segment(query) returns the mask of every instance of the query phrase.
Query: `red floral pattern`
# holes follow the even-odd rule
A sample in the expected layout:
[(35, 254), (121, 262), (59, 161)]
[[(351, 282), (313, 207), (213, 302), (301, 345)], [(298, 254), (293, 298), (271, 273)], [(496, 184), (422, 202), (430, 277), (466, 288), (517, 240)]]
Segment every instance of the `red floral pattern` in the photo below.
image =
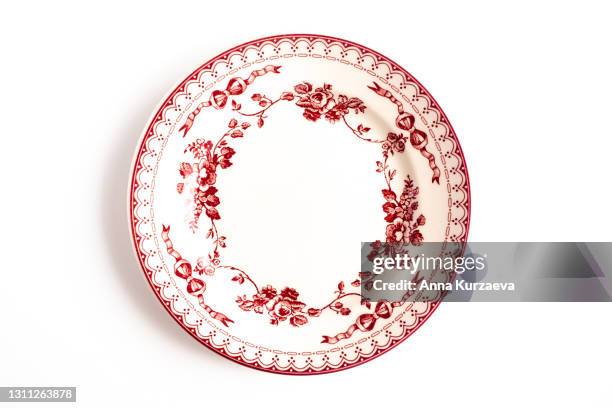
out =
[(290, 324), (297, 327), (307, 323), (309, 319), (301, 312), (306, 305), (302, 302), (298, 300), (299, 294), (295, 289), (286, 287), (278, 294), (276, 289), (269, 285), (253, 295), (251, 299), (247, 299), (245, 295), (238, 297), (236, 301), (241, 309), (247, 311), (254, 311), (255, 313), (262, 314), (266, 311), (270, 318), (270, 323), (276, 325), (281, 321), (289, 320)]
[[(306, 304), (299, 299), (299, 293), (296, 289), (287, 287), (280, 291), (268, 284), (259, 290), (255, 284), (256, 293), (249, 298), (245, 295), (239, 296), (236, 300), (236, 302), (242, 310), (251, 311), (260, 314), (268, 313), (271, 324), (276, 325), (283, 321), (289, 319), (289, 323), (293, 326), (298, 327), (308, 323), (308, 316), (313, 317), (318, 317), (322, 311), (329, 309), (337, 313), (345, 316), (351, 314), (351, 309), (344, 306), (340, 299), (351, 296), (360, 296), (360, 293), (354, 292), (344, 292), (345, 284), (342, 280), (337, 286), (336, 295), (332, 301), (326, 305), (318, 308), (314, 307), (306, 308)], [(249, 278), (243, 271), (240, 274), (233, 277), (232, 280), (242, 284)], [(355, 287), (360, 287), (360, 279), (356, 279), (350, 284)]]
[(338, 95), (337, 100), (332, 91), (332, 86), (329, 84), (325, 84), (321, 87), (315, 88), (308, 82), (304, 82), (295, 86), (294, 89), (299, 98), (296, 103), (297, 106), (304, 108), (303, 116), (307, 119), (313, 121), (318, 121), (322, 116), (331, 123), (333, 123), (343, 118), (349, 113), (349, 109), (353, 109), (355, 113), (363, 113), (366, 108), (362, 101), (358, 98), (350, 98), (344, 95)]
[[(325, 306), (306, 308), (306, 304), (300, 300), (298, 290), (289, 287), (279, 290), (269, 285), (260, 289), (252, 278), (244, 271), (232, 266), (220, 266), (220, 248), (226, 247), (226, 237), (219, 235), (216, 223), (222, 217), (217, 207), (221, 204), (216, 185), (219, 169), (227, 169), (233, 165), (231, 160), (236, 153), (229, 140), (244, 138), (251, 122), (231, 118), (227, 125), (227, 129), (217, 142), (200, 139), (188, 144), (185, 151), (191, 153), (195, 163), (181, 162), (177, 171), (183, 180), (177, 184), (177, 192), (183, 193), (186, 178), (196, 177), (197, 185), (192, 192), (195, 205), (190, 226), (195, 233), (202, 213), (208, 217), (211, 225), (207, 237), (213, 240), (213, 249), (208, 255), (208, 264), (200, 257), (194, 271), (199, 274), (212, 275), (218, 267), (239, 272), (231, 280), (240, 284), (250, 282), (256, 292), (249, 297), (245, 295), (237, 297), (236, 302), (240, 309), (258, 314), (267, 314), (271, 324), (277, 325), (281, 322), (287, 322), (292, 326), (297, 327), (307, 324), (310, 318), (318, 317), (323, 311), (328, 309), (345, 316), (352, 312), (340, 299), (350, 296), (360, 296), (360, 292), (344, 292), (345, 282), (339, 282), (334, 299)], [(310, 121), (317, 121), (322, 118), (333, 124), (341, 120), (360, 139), (381, 145), (383, 161), (377, 162), (377, 172), (384, 173), (387, 187), (381, 191), (386, 202), (382, 206), (387, 224), (386, 235), (387, 242), (420, 244), (424, 238), (418, 227), (425, 225), (425, 216), (415, 214), (418, 208), (418, 189), (409, 176), (405, 179), (403, 191), (398, 198), (391, 185), (396, 173), (387, 163), (390, 156), (404, 152), (408, 136), (389, 132), (385, 140), (373, 140), (364, 136), (371, 129), (362, 124), (352, 127), (345, 117), (351, 113), (357, 115), (365, 112), (366, 107), (361, 99), (334, 93), (330, 83), (315, 88), (310, 82), (303, 82), (294, 86), (292, 90), (282, 92), (275, 100), (255, 92), (250, 98), (259, 109), (249, 113), (243, 111), (242, 104), (235, 99), (231, 100), (232, 111), (245, 118), (255, 118), (258, 127), (264, 126), (267, 111), (279, 102), (293, 100), (296, 106), (302, 108), (304, 118)], [(360, 278), (351, 283), (355, 288), (360, 286)], [(328, 342), (331, 337), (324, 335), (324, 342)], [(193, 122), (193, 117), (186, 133)]]
[(415, 217), (415, 212), (418, 208), (418, 201), (416, 200), (419, 189), (415, 187), (412, 179), (408, 176), (404, 182), (404, 188), (398, 200), (395, 193), (389, 189), (381, 190), (386, 201), (383, 205), (383, 211), (386, 213), (385, 220), (389, 223), (386, 228), (386, 236), (387, 242), (394, 243), (408, 243), (414, 245), (419, 245), (423, 240), (423, 236), (419, 229), (419, 227), (425, 224), (425, 218), (422, 214)]

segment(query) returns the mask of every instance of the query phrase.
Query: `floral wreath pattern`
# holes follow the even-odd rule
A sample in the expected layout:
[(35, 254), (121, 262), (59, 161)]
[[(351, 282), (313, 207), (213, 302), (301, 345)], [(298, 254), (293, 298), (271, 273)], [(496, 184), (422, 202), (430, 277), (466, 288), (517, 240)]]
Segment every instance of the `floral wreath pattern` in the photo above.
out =
[[(255, 111), (247, 113), (238, 99), (231, 99), (232, 111), (242, 119), (231, 118), (224, 133), (217, 141), (197, 139), (187, 145), (184, 152), (190, 154), (193, 162), (180, 162), (178, 170), (181, 180), (177, 185), (178, 194), (183, 194), (187, 179), (196, 178), (196, 185), (191, 193), (195, 206), (189, 226), (194, 233), (198, 228), (201, 215), (205, 214), (211, 224), (206, 237), (214, 242), (206, 260), (199, 257), (194, 268), (175, 250), (169, 235), (170, 226), (164, 226), (161, 234), (167, 250), (175, 259), (175, 274), (182, 279), (187, 279), (187, 290), (211, 316), (226, 326), (234, 321), (209, 307), (204, 301), (203, 294), (207, 288), (203, 280), (192, 276), (192, 270), (200, 277), (214, 275), (216, 270), (229, 270), (236, 273), (231, 280), (240, 284), (249, 282), (256, 293), (248, 297), (242, 294), (235, 301), (243, 311), (251, 311), (257, 314), (268, 314), (272, 326), (287, 321), (291, 326), (300, 327), (327, 310), (346, 316), (351, 314), (352, 310), (343, 304), (342, 299), (351, 296), (361, 296), (359, 291), (345, 292), (345, 281), (339, 282), (333, 298), (329, 303), (321, 307), (309, 307), (299, 299), (299, 291), (289, 287), (279, 290), (269, 285), (260, 288), (246, 271), (231, 265), (222, 265), (220, 251), (227, 246), (227, 237), (219, 233), (216, 221), (222, 219), (217, 207), (221, 202), (216, 185), (219, 170), (231, 167), (235, 150), (230, 144), (231, 139), (243, 138), (251, 126), (249, 119), (256, 119), (256, 127), (263, 128), (265, 115), (272, 107), (281, 102), (292, 102), (301, 109), (304, 119), (315, 122), (322, 118), (331, 124), (342, 122), (358, 139), (382, 145), (382, 160), (376, 162), (376, 171), (384, 174), (386, 185), (382, 192), (385, 202), (382, 206), (387, 224), (386, 241), (390, 243), (419, 245), (424, 239), (419, 228), (427, 223), (424, 214), (417, 214), (419, 189), (408, 175), (404, 181), (404, 187), (399, 197), (393, 190), (391, 184), (397, 173), (387, 162), (391, 156), (404, 152), (407, 138), (426, 134), (414, 127), (414, 117), (403, 112), (403, 106), (388, 92), (375, 83), (370, 89), (398, 104), (398, 128), (412, 132), (410, 136), (388, 132), (386, 139), (376, 140), (366, 137), (371, 129), (362, 123), (352, 127), (346, 117), (351, 113), (358, 115), (365, 112), (366, 106), (360, 98), (334, 93), (332, 84), (326, 84), (316, 87), (306, 80), (285, 91), (274, 99), (259, 93), (252, 94), (250, 98), (258, 107)], [(236, 76), (230, 79), (225, 91), (213, 90), (209, 101), (200, 104), (188, 117), (181, 129), (185, 138), (197, 116), (205, 108), (223, 109), (227, 103), (228, 96), (241, 96), (255, 79), (268, 73), (281, 73), (281, 66), (267, 65), (261, 69), (252, 71), (246, 80)], [(438, 181), (439, 173), (432, 155), (426, 151), (426, 137), (421, 136), (418, 147), (431, 162), (434, 170), (434, 182)], [(333, 336), (323, 335), (322, 343), (332, 343), (351, 337), (354, 329)], [(356, 326), (362, 331), (371, 331), (374, 325), (362, 325)], [(350, 285), (359, 289), (361, 283), (358, 277)], [(365, 313), (357, 317), (357, 322), (372, 314)], [(379, 318), (388, 318), (391, 314), (376, 313)], [(370, 302), (364, 302), (366, 308), (371, 309)], [(384, 310), (393, 309), (390, 303)]]
[[(437, 186), (444, 175), (449, 193), (449, 217), (457, 212), (446, 232), (447, 240), (465, 240), (469, 218), (469, 200), (466, 168), (458, 143), (444, 115), (424, 88), (403, 70), (375, 52), (342, 40), (318, 36), (277, 36), (246, 44), (229, 51), (198, 69), (164, 103), (149, 126), (137, 155), (130, 198), (133, 236), (138, 256), (151, 285), (169, 311), (188, 332), (209, 347), (234, 361), (267, 371), (302, 374), (336, 371), (362, 363), (390, 349), (416, 330), (438, 306), (437, 301), (418, 306), (395, 302), (360, 303), (366, 312), (359, 313), (344, 331), (334, 334), (322, 334), (321, 343), (332, 345), (346, 343), (345, 347), (356, 347), (346, 342), (358, 331), (372, 333), (371, 339), (380, 337), (381, 330), (374, 332), (377, 321), (392, 319), (400, 308), (412, 318), (409, 324), (397, 317), (384, 327), (388, 341), (372, 341), (365, 351), (358, 347), (352, 356), (335, 348), (324, 350), (316, 359), (307, 353), (294, 354), (260, 348), (254, 355), (245, 348), (234, 349), (233, 340), (220, 343), (214, 336), (226, 336), (211, 325), (206, 338), (202, 333), (204, 320), (193, 320), (191, 312), (179, 318), (188, 298), (165, 294), (175, 291), (164, 277), (160, 285), (154, 278), (163, 268), (149, 266), (157, 252), (146, 249), (145, 243), (155, 238), (147, 231), (152, 220), (141, 211), (150, 205), (145, 196), (153, 191), (148, 179), (154, 163), (145, 158), (155, 156), (157, 141), (163, 146), (173, 132), (187, 138), (197, 117), (206, 109), (222, 110), (230, 106), (233, 113), (224, 133), (216, 139), (195, 138), (187, 141), (184, 152), (188, 157), (178, 163), (177, 194), (190, 196), (193, 206), (188, 224), (195, 234), (203, 225), (202, 215), (207, 218), (206, 238), (212, 241), (210, 253), (192, 262), (184, 258), (171, 241), (171, 225), (163, 225), (157, 236), (161, 238), (161, 249), (174, 259), (173, 275), (184, 281), (185, 290), (213, 320), (229, 328), (235, 321), (205, 302), (206, 277), (229, 271), (229, 280), (239, 285), (247, 285), (251, 288), (234, 301), (242, 311), (267, 316), (269, 324), (300, 328), (328, 311), (347, 317), (355, 313), (343, 300), (350, 296), (360, 297), (358, 286), (372, 277), (360, 272), (351, 282), (339, 281), (328, 303), (308, 306), (295, 288), (260, 285), (243, 269), (222, 263), (222, 251), (228, 244), (228, 237), (219, 231), (217, 223), (223, 215), (219, 210), (223, 196), (216, 185), (219, 172), (232, 166), (241, 138), (247, 137), (251, 126), (264, 127), (272, 108), (281, 103), (291, 103), (302, 110), (302, 116), (309, 121), (325, 120), (332, 125), (340, 123), (359, 139), (380, 146), (381, 158), (376, 163), (376, 171), (384, 177), (382, 192), (386, 243), (420, 244), (424, 239), (421, 229), (427, 222), (419, 207), (419, 188), (408, 174), (402, 181), (402, 187), (397, 193), (391, 182), (398, 176), (388, 158), (404, 153), (409, 144), (425, 159), (432, 173), (431, 182)], [(249, 86), (262, 76), (282, 74), (282, 65), (272, 61), (280, 55), (316, 56), (316, 48), (324, 47), (329, 58), (353, 59), (353, 66), (365, 65), (367, 58), (377, 62), (372, 65), (377, 79), (367, 86), (372, 92), (396, 106), (396, 129), (381, 137), (371, 138), (370, 127), (356, 119), (367, 110), (361, 98), (336, 93), (332, 84), (303, 81), (273, 97), (258, 92), (243, 98)], [(247, 61), (251, 50), (259, 50), (258, 62), (264, 54), (271, 63), (261, 65), (245, 76), (230, 76), (225, 87), (212, 90), (206, 100), (189, 109), (193, 100), (202, 99), (203, 92), (186, 91), (212, 72), (235, 57)], [(416, 98), (398, 97), (408, 85), (416, 90)], [(424, 113), (414, 114), (414, 100), (427, 102)], [(428, 129), (417, 129), (417, 123), (427, 123)], [(245, 101), (256, 108), (243, 109)], [(446, 154), (431, 154), (435, 149)], [(185, 96), (187, 103), (177, 104)], [(425, 121), (424, 116), (438, 115)], [(428, 142), (435, 138), (435, 148)], [(294, 53), (281, 54), (280, 49)]]

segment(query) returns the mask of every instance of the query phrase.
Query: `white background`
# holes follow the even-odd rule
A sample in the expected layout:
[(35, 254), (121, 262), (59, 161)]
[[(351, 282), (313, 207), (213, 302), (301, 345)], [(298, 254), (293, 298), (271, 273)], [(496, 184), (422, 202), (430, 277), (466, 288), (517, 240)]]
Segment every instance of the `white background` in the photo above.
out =
[(270, 34), (310, 32), (339, 36), (366, 45), (396, 60), (420, 80), (439, 101), (458, 133), (469, 167), (472, 189), (472, 240), (611, 241), (610, 180), (611, 11), (604, 2), (544, 3), (514, 1), (503, 7), (492, 2), (317, 2), (200, 2), (126, 3), (5, 2), (0, 8), (0, 118), (3, 146), (0, 150), (2, 267), (0, 285), (0, 385), (77, 385), (79, 406), (106, 407), (116, 403), (153, 406), (279, 406), (452, 405), (473, 406), (608, 406), (612, 335), (609, 304), (444, 304), (413, 337), (391, 352), (363, 366), (335, 374), (302, 378), (269, 374), (238, 366), (198, 345), (163, 311), (142, 277), (131, 251), (125, 212), (126, 190), (131, 156), (150, 112), (172, 86), (205, 60), (237, 44)]

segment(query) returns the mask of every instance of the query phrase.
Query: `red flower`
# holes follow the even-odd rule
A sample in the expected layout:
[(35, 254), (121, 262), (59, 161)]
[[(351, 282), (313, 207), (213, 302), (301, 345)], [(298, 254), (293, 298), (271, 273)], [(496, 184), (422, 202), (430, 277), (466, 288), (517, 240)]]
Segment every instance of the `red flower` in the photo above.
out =
[(274, 298), (277, 294), (277, 290), (273, 287), (270, 285), (266, 285), (261, 289), (260, 293), (266, 297), (266, 298), (270, 299)]
[(342, 110), (333, 108), (335, 109), (333, 109), (329, 110), (325, 115), (325, 117), (329, 122), (333, 123), (339, 120), (343, 117), (345, 113)]
[(406, 201), (411, 200), (417, 197), (419, 192), (419, 188), (418, 187), (412, 188), (407, 188), (409, 187), (405, 188), (401, 196), (401, 200), (405, 202)]
[(296, 105), (305, 108), (312, 108), (310, 109), (321, 111), (325, 109), (329, 103), (333, 101), (333, 93), (329, 89), (323, 88), (318, 88), (315, 92), (310, 93), (303, 96), (296, 102)]
[(406, 144), (407, 138), (401, 134), (396, 134), (392, 132), (388, 133), (386, 141), (384, 142), (382, 146), (385, 157), (396, 152), (400, 153), (404, 152)]
[(253, 296), (253, 302), (256, 307), (254, 310), (258, 313), (262, 313), (263, 312), (263, 308), (269, 300), (268, 298), (261, 293), (258, 293)]
[(307, 120), (315, 121), (319, 119), (320, 117), (331, 109), (335, 103), (333, 98), (334, 96), (331, 90), (331, 86), (327, 85), (317, 88), (311, 93), (312, 87), (309, 83), (305, 83), (296, 86), (295, 89), (297, 93), (302, 95), (296, 103), (296, 105), (305, 109), (303, 115)]
[(287, 287), (282, 290), (280, 294), (282, 298), (293, 300), (297, 300), (299, 294), (296, 289), (291, 288)]
[(321, 113), (320, 112), (309, 109), (305, 109), (303, 113), (303, 116), (308, 120), (313, 121), (313, 122), (317, 120), (321, 117)]
[(387, 241), (390, 242), (399, 242), (397, 243), (409, 242), (408, 237), (409, 232), (410, 234), (410, 226), (408, 222), (406, 222), (400, 218), (396, 218), (393, 223), (387, 225), (386, 231)]
[(204, 161), (200, 163), (202, 163), (202, 167), (199, 173), (198, 184), (201, 186), (207, 185), (211, 185), (215, 184), (216, 180), (216, 174), (215, 167), (208, 162)]
[(270, 315), (275, 318), (282, 321), (293, 314), (292, 309), (290, 303), (287, 301), (278, 301), (269, 312)]
[(191, 164), (184, 162), (180, 164), (179, 171), (180, 175), (184, 178), (185, 178), (192, 174), (193, 170)]
[(417, 246), (421, 244), (423, 241), (423, 236), (419, 230), (415, 230), (410, 234), (409, 239), (410, 243)]
[[(220, 201), (219, 197), (216, 194), (217, 190), (214, 186), (210, 186), (208, 189), (203, 191), (201, 188), (198, 194), (198, 200), (207, 206), (211, 207), (215, 207), (219, 205)], [(207, 214), (208, 216), (208, 211)]]

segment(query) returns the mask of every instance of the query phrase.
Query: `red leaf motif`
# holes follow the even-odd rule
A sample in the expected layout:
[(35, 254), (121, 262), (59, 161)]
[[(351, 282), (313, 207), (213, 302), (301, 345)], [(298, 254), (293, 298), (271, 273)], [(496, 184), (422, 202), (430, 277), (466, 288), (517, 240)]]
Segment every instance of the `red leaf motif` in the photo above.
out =
[(214, 208), (207, 208), (206, 211), (206, 215), (212, 220), (218, 220), (220, 219), (220, 215), (218, 211)]
[(398, 217), (398, 214), (394, 213), (389, 213), (384, 219), (385, 221), (390, 223)]
[(293, 302), (290, 302), (290, 306), (291, 306), (293, 312), (299, 312), (306, 306), (305, 303), (297, 301)]
[(357, 128), (358, 132), (361, 133), (366, 133), (370, 131), (370, 129), (369, 127), (365, 127), (363, 124), (359, 124)]
[(396, 195), (392, 190), (388, 189), (384, 189), (382, 190), (383, 196), (387, 201), (392, 201), (396, 199)]
[(307, 311), (308, 315), (313, 317), (317, 317), (318, 316), (321, 314), (321, 310), (316, 308), (309, 308)]
[(207, 197), (207, 204), (214, 207), (218, 206), (220, 204), (220, 200), (218, 196), (214, 195), (212, 195)]
[(239, 129), (234, 129), (230, 134), (231, 137), (234, 138), (239, 138), (244, 136), (244, 135), (243, 131)]
[(244, 282), (244, 277), (241, 275), (235, 275), (231, 280), (240, 283), (238, 284), (243, 284)]
[(393, 213), (395, 210), (396, 206), (394, 203), (390, 202), (386, 202), (382, 207), (384, 212), (388, 214)]
[(312, 86), (311, 84), (307, 82), (302, 82), (304, 83), (299, 84), (294, 87), (295, 92), (299, 94), (305, 94), (311, 91), (312, 90)]
[(359, 272), (359, 276), (364, 279), (366, 279), (372, 277), (373, 273), (369, 271), (365, 271), (363, 272)]
[(298, 315), (292, 316), (290, 320), (290, 324), (296, 327), (298, 327), (306, 324), (307, 322), (308, 324), (308, 320), (306, 316), (299, 314)]
[(360, 285), (360, 281), (361, 280), (358, 279), (354, 280), (352, 283), (351, 281), (351, 285), (355, 287), (359, 287)]
[(219, 162), (220, 167), (223, 169), (229, 168), (232, 164), (233, 163), (229, 160), (225, 158), (222, 158)]
[(254, 305), (255, 304), (251, 301), (243, 301), (239, 306), (242, 310), (247, 311), (249, 311), (253, 309)]
[(258, 122), (257, 120), (257, 125), (259, 128), (263, 127), (264, 123), (264, 121), (262, 117), (259, 117)]
[(234, 100), (233, 99), (231, 103), (232, 105), (232, 109), (235, 110), (239, 110), (241, 108), (241, 104), (237, 102)]
[(345, 285), (343, 281), (342, 281), (338, 284), (338, 288), (339, 292), (343, 292)]
[(213, 195), (218, 192), (218, 189), (215, 187), (214, 186), (210, 186), (204, 193), (204, 194), (209, 195)]
[(231, 128), (235, 128), (238, 124), (237, 120), (233, 118), (232, 118), (228, 124), (228, 127)]
[(284, 100), (291, 101), (295, 98), (294, 97), (293, 93), (289, 92), (283, 92), (281, 95), (280, 99)]

